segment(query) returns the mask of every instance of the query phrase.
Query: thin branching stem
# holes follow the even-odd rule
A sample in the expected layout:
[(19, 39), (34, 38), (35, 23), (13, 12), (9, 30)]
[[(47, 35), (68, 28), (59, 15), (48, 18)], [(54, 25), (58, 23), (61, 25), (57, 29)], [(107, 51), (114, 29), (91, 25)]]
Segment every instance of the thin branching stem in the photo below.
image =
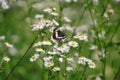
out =
[(114, 79), (112, 80), (118, 80), (120, 75), (120, 65), (119, 68), (115, 74)]
[(4, 80), (8, 80), (11, 75), (15, 69), (20, 63), (28, 53), (31, 48), (36, 40), (37, 40), (38, 37), (36, 36), (35, 38), (27, 49), (24, 54), (19, 60), (12, 68), (7, 76)]
[(105, 75), (106, 77), (105, 71), (106, 73), (106, 62), (107, 58), (106, 54), (107, 56), (106, 51), (106, 47), (104, 52), (105, 56), (103, 62), (103, 72), (102, 70), (103, 76), (103, 80), (106, 80)]
[(86, 65), (80, 78), (80, 80), (84, 80), (85, 73), (87, 72), (88, 65)]
[(65, 61), (65, 80), (67, 80), (67, 73), (66, 69), (67, 65), (67, 59), (66, 61), (67, 57), (66, 56)]
[(62, 13), (63, 9), (62, 4), (62, 0), (59, 0), (59, 28), (62, 24), (61, 23)]

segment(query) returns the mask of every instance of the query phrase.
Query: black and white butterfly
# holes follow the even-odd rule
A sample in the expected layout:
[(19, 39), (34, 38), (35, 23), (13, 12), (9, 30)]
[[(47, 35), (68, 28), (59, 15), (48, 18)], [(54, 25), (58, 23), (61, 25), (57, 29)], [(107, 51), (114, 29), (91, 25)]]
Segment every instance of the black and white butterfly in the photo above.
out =
[(53, 31), (53, 39), (57, 40), (58, 41), (65, 41), (66, 37), (64, 33), (59, 29), (55, 28)]

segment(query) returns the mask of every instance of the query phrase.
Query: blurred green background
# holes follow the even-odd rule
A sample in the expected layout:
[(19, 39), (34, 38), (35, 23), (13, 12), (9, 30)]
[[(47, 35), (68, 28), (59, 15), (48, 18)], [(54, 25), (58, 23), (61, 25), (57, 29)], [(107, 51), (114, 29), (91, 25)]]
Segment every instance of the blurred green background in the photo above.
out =
[[(1, 6), (0, 9), (0, 36), (4, 35), (6, 38), (4, 40), (13, 44), (16, 51), (15, 50), (15, 55), (11, 55), (8, 49), (8, 56), (10, 57), (11, 61), (7, 63), (6, 62), (3, 70), (0, 70), (0, 80), (4, 80), (7, 75), (10, 71), (11, 69), (24, 54), (28, 47), (31, 43), (36, 35), (37, 34), (32, 31), (31, 30), (31, 25), (34, 19), (34, 16), (37, 14), (43, 14), (43, 12), (42, 12), (45, 7), (56, 7), (59, 11), (59, 0), (12, 0), (5, 0), (7, 1), (10, 8), (6, 10), (4, 10)], [(120, 1), (118, 0), (109, 0), (109, 3), (114, 11), (114, 14), (111, 16), (109, 21), (105, 20), (102, 20), (101, 15), (105, 6), (102, 6), (106, 4), (108, 0), (98, 0), (98, 5), (92, 5), (94, 4), (89, 5), (84, 14), (82, 14), (84, 10), (86, 5), (87, 5), (86, 1), (82, 0), (78, 0), (78, 2), (72, 2), (68, 3), (64, 1), (62, 3), (63, 11), (63, 15), (69, 17), (72, 21), (73, 22), (69, 24), (73, 26), (78, 26), (78, 32), (85, 32), (90, 33), (92, 24), (91, 19), (89, 12), (89, 8), (93, 9), (95, 12), (94, 18), (95, 18), (97, 22), (99, 22), (100, 25), (97, 27), (102, 27), (102, 25), (106, 25), (107, 23), (106, 31), (108, 27), (109, 29), (109, 30), (106, 34), (106, 41), (109, 41), (110, 38), (114, 32), (117, 27), (120, 27)], [(29, 60), (30, 57), (34, 54), (34, 50), (31, 49), (28, 53), (20, 63), (15, 69), (11, 76), (10, 76), (9, 80), (43, 80), (43, 74), (42, 70), (43, 70), (42, 66), (39, 62), (39, 60), (35, 62), (31, 63)], [(120, 66), (120, 44), (118, 45), (113, 45), (108, 48), (107, 64), (106, 69), (106, 80), (113, 80), (113, 78), (115, 74)], [(95, 63), (96, 63), (96, 67), (94, 70), (88, 69), (87, 73), (86, 74), (88, 78), (90, 77), (101, 76), (102, 74), (101, 66), (101, 62), (96, 60)], [(117, 29), (119, 29), (114, 36), (114, 37), (112, 40), (113, 43), (120, 43), (120, 35), (119, 37), (120, 32), (120, 28)], [(83, 55), (86, 56), (90, 55), (89, 54), (93, 55), (92, 53), (98, 52), (96, 51), (91, 51), (87, 50), (89, 51), (83, 51)], [(0, 53), (0, 57), (1, 59), (4, 53), (4, 52), (2, 52)], [(83, 46), (89, 46), (89, 43), (87, 43)], [(91, 78), (87, 80), (96, 80)], [(90, 2), (93, 2), (95, 0), (90, 0)], [(88, 34), (88, 37), (92, 36), (90, 35), (92, 34)], [(80, 18), (81, 15), (83, 15), (81, 19)], [(120, 72), (118, 75), (120, 76)], [(93, 59), (95, 58), (93, 57), (92, 57)]]

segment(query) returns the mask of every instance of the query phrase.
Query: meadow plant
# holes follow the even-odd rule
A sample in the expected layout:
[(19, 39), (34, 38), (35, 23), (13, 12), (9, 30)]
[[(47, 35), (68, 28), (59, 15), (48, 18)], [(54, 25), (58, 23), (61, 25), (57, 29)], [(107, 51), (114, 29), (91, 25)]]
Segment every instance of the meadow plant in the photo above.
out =
[[(26, 35), (27, 42), (33, 40), (29, 45), (27, 49), (20, 52), (23, 54), (19, 59), (18, 58), (16, 63), (13, 64), (11, 61), (15, 62), (17, 59), (13, 59), (14, 51), (10, 54), (8, 54), (15, 45), (11, 44), (5, 40), (5, 36), (0, 36), (0, 75), (3, 71), (3, 76), (0, 76), (0, 80), (22, 80), (20, 79), (27, 80), (119, 80), (120, 72), (119, 53), (119, 47), (120, 43), (118, 30), (120, 25), (120, 18), (118, 13), (120, 13), (118, 6), (120, 1), (114, 0), (101, 0), (103, 1), (97, 0), (49, 0), (51, 1), (44, 0), (38, 1), (40, 0), (28, 0), (24, 1), (15, 0), (17, 1), (11, 0), (0, 0), (0, 11), (1, 9), (0, 17), (0, 21), (3, 27), (7, 25), (7, 23), (11, 25), (19, 26), (20, 21), (17, 22), (14, 20), (9, 23), (8, 20), (5, 24), (5, 20), (9, 19), (10, 16), (6, 17), (7, 13), (13, 9), (14, 12), (14, 5), (17, 9), (17, 5), (21, 6), (25, 6), (23, 10), (27, 13), (21, 13), (22, 17), (21, 22), (22, 23), (26, 24), (25, 21), (27, 22), (27, 27), (22, 28), (27, 34), (20, 32), (21, 34)], [(17, 67), (20, 74), (22, 78), (18, 77), (17, 71), (14, 78), (10, 78)], [(20, 63), (28, 67), (28, 70), (26, 67), (20, 66)], [(15, 28), (20, 31), (21, 27)], [(23, 43), (26, 43), (23, 38)], [(37, 74), (33, 73), (36, 71)], [(18, 25), (15, 25), (15, 21), (16, 23)], [(113, 60), (113, 55), (115, 57)], [(26, 60), (23, 62), (24, 58)], [(0, 31), (2, 31), (2, 27), (1, 29)], [(8, 69), (10, 69), (8, 73)], [(30, 76), (23, 76), (28, 75)], [(21, 25), (24, 26), (26, 25)], [(11, 67), (12, 64), (12, 69)]]

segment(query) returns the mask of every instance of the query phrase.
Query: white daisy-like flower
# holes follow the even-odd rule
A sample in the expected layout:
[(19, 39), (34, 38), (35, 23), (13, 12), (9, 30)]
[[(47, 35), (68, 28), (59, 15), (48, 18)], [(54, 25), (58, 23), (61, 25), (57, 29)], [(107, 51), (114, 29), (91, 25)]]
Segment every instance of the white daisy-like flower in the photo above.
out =
[(70, 3), (72, 1), (70, 0), (65, 0), (65, 2)]
[(98, 33), (98, 37), (101, 38), (103, 38), (104, 40), (105, 36), (105, 31), (100, 31), (102, 32)]
[(46, 40), (42, 42), (42, 45), (52, 45), (52, 43), (48, 40)]
[(39, 42), (33, 44), (33, 47), (40, 46), (42, 45), (42, 42), (39, 41)]
[(71, 22), (71, 21), (68, 17), (64, 17), (64, 20), (67, 22)]
[(55, 16), (59, 16), (60, 15), (56, 12), (51, 12), (51, 15)]
[(49, 20), (45, 20), (45, 22), (44, 23), (46, 27), (48, 27), (53, 26), (53, 22)]
[(1, 7), (4, 9), (9, 9), (9, 6), (5, 0), (4, 0), (2, 1), (1, 2)]
[(0, 36), (0, 40), (5, 40), (5, 36)]
[(36, 48), (36, 52), (41, 52), (45, 53), (45, 51), (41, 48)]
[(61, 62), (63, 62), (63, 58), (59, 58), (59, 60), (58, 58), (59, 62), (63, 63)]
[(93, 0), (93, 3), (94, 5), (98, 5), (99, 1), (100, 0)]
[(87, 41), (88, 41), (88, 38), (86, 34), (82, 34), (78, 33), (73, 37), (76, 39)]
[(59, 52), (57, 52), (57, 50), (53, 48), (53, 49), (47, 52), (48, 54), (52, 55), (59, 54)]
[(93, 70), (96, 66), (95, 63), (91, 61), (91, 62), (88, 63), (89, 67), (89, 68), (93, 68)]
[(74, 59), (72, 58), (67, 58), (68, 63), (73, 63), (74, 61)]
[(51, 70), (55, 72), (60, 71), (60, 68), (59, 67), (55, 67)]
[(68, 44), (69, 46), (74, 47), (78, 47), (78, 43), (74, 41), (69, 41)]
[(103, 79), (99, 76), (98, 76), (94, 79), (97, 80), (101, 80)]
[(98, 46), (96, 45), (91, 45), (89, 48), (90, 50), (94, 50), (98, 49)]
[(73, 67), (68, 66), (67, 68), (66, 66), (66, 69), (68, 72), (73, 71)]
[(54, 66), (54, 62), (52, 61), (45, 61), (44, 64), (44, 66), (48, 68)]
[(78, 64), (81, 64), (86, 65), (86, 57), (82, 56), (84, 57), (80, 57), (78, 60)]
[(57, 48), (57, 50), (63, 53), (68, 53), (70, 51), (70, 47), (65, 44)]
[(30, 58), (30, 62), (34, 62), (35, 61), (39, 58), (39, 54), (35, 54)]
[(45, 62), (50, 61), (54, 58), (51, 56), (47, 56), (49, 57), (44, 57), (43, 59)]
[(44, 28), (44, 24), (42, 22), (42, 25), (39, 21), (39, 23), (36, 23), (32, 25), (32, 31), (36, 31), (40, 30)]
[(53, 55), (58, 54), (56, 52), (52, 51), (48, 51), (47, 53), (51, 55)]
[(73, 2), (77, 2), (79, 0), (73, 0)]
[(36, 14), (35, 17), (36, 19), (40, 19), (44, 17), (44, 15)]
[(55, 26), (59, 26), (59, 23), (54, 19), (52, 19), (52, 21)]
[(80, 38), (80, 33), (76, 33), (75, 37), (74, 35), (73, 38), (78, 39)]
[(10, 61), (10, 58), (8, 56), (4, 56), (6, 57), (3, 57), (3, 61), (8, 62)]
[(89, 41), (88, 40), (88, 38), (86, 34), (81, 34), (79, 38), (79, 40)]
[(50, 8), (48, 7), (43, 10), (43, 11), (47, 13), (51, 13), (53, 10)]
[(91, 63), (93, 61), (91, 59), (87, 58), (85, 58), (86, 63)]
[(13, 46), (14, 45), (7, 42), (5, 42), (5, 46), (9, 48), (12, 48)]

